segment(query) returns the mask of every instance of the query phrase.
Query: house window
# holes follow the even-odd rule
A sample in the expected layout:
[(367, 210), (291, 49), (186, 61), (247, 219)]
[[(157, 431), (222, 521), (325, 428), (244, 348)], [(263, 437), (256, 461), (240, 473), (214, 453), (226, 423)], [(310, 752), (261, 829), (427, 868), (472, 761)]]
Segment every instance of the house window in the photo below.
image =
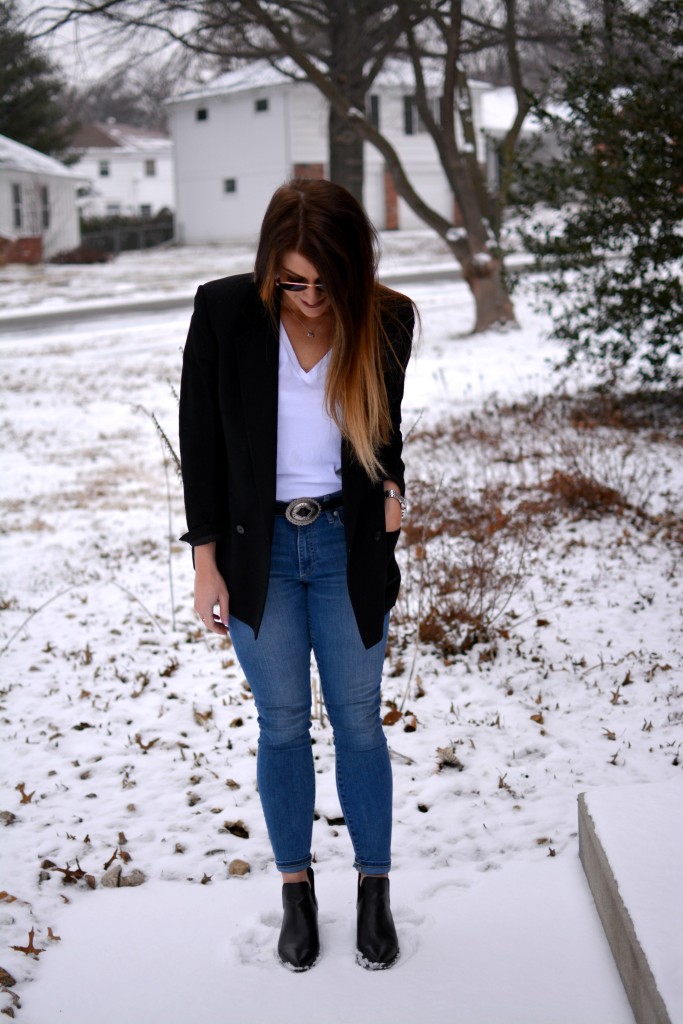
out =
[(12, 197), (13, 219), (13, 227), (16, 229), (21, 229), (23, 225), (23, 207), (22, 186), (19, 184), (12, 184)]
[(151, 218), (152, 214), (152, 206), (149, 204), (140, 204), (139, 215), (144, 218)]
[(110, 161), (105, 159), (99, 161), (99, 176), (104, 177), (110, 177)]
[(226, 178), (223, 182), (223, 189), (224, 193), (235, 193), (237, 190), (237, 180), (234, 178)]
[(255, 112), (263, 112), (268, 111), (269, 107), (269, 98), (261, 98), (256, 100), (254, 106)]
[(204, 121), (208, 120), (209, 113), (207, 108), (198, 108), (195, 112), (195, 117), (196, 121)]
[(156, 161), (153, 159), (145, 160), (145, 176), (150, 177), (156, 176)]
[(110, 203), (106, 205), (106, 216), (116, 216), (120, 214), (121, 208), (119, 203)]
[(48, 229), (50, 226), (50, 211), (49, 190), (47, 186), (41, 186), (40, 190), (41, 212), (41, 223), (43, 229)]
[(373, 127), (379, 130), (380, 124), (380, 97), (375, 94), (369, 95), (367, 106), (367, 115), (369, 120)]
[[(419, 114), (416, 98), (415, 96), (404, 96), (403, 100), (404, 110), (404, 134), (409, 135), (414, 135), (426, 132), (426, 127)], [(437, 125), (440, 125), (442, 120), (442, 97), (435, 96), (428, 98), (429, 109), (432, 116)]]

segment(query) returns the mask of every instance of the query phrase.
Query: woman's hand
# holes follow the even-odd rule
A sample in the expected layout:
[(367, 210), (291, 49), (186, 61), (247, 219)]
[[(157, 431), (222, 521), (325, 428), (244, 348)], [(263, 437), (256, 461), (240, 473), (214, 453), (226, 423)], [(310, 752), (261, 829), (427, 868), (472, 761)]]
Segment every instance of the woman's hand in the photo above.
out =
[[(226, 635), (229, 612), (229, 597), (226, 584), (216, 565), (215, 550), (216, 546), (214, 542), (195, 547), (195, 566), (194, 607), (207, 629), (221, 635)], [(214, 610), (218, 607), (218, 613)]]
[[(384, 498), (385, 518), (385, 528), (387, 532), (393, 532), (401, 528), (402, 513), (401, 506), (397, 499), (393, 498)], [(384, 481), (383, 486), (384, 491), (390, 489), (399, 490), (398, 485), (392, 481)]]

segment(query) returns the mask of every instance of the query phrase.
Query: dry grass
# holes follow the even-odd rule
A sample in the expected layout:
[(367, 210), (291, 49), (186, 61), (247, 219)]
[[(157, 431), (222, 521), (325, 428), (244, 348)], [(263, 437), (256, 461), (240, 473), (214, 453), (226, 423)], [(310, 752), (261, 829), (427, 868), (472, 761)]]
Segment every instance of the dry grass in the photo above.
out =
[(495, 658), (496, 638), (506, 636), (513, 617), (510, 601), (529, 574), (529, 556), (545, 533), (566, 523), (612, 516), (626, 520), (633, 530), (660, 535), (675, 545), (683, 541), (683, 529), (674, 507), (651, 509), (653, 496), (665, 493), (666, 457), (683, 445), (683, 404), (670, 394), (609, 397), (595, 395), (550, 397), (524, 405), (494, 406), (413, 434), (407, 444), (410, 516), (403, 530), (399, 551), (404, 583), (394, 615), (391, 646), (394, 658), (402, 658), (411, 644), (430, 645), (447, 661), (481, 644), (480, 659)]

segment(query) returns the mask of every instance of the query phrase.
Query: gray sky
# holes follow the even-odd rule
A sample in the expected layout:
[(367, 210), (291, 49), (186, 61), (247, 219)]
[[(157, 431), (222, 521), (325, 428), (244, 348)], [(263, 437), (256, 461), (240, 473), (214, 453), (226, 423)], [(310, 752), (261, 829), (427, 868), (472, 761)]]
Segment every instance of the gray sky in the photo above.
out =
[[(82, 19), (63, 26), (40, 39), (40, 45), (60, 67), (69, 81), (80, 86), (88, 82), (94, 82), (133, 59), (150, 60), (146, 55), (150, 48), (150, 43), (138, 48), (130, 45), (124, 48), (119, 41), (114, 45), (104, 32), (102, 24), (94, 19)], [(71, 4), (66, 0), (19, 0), (18, 7), (26, 20), (25, 28), (32, 33), (43, 31), (61, 14), (70, 9)], [(161, 41), (158, 37), (152, 47), (157, 48)]]

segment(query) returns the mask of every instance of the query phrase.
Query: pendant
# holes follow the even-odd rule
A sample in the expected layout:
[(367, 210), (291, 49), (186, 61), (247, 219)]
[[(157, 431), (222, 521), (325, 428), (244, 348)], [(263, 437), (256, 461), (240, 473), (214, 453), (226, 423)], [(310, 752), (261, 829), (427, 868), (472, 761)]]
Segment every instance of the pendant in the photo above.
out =
[(315, 336), (315, 333), (312, 331), (311, 330), (307, 330), (307, 337), (312, 338), (316, 337)]

